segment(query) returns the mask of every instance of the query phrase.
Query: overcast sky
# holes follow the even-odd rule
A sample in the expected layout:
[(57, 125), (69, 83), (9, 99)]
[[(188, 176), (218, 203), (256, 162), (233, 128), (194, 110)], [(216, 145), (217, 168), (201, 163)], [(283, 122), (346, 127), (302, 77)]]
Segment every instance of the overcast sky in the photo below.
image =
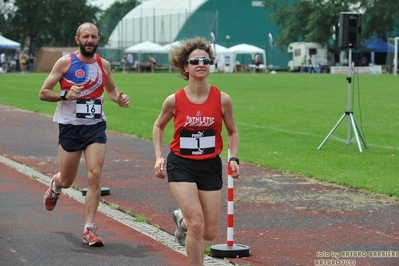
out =
[(91, 5), (100, 7), (103, 10), (105, 10), (115, 2), (115, 0), (88, 0), (88, 3), (92, 4)]

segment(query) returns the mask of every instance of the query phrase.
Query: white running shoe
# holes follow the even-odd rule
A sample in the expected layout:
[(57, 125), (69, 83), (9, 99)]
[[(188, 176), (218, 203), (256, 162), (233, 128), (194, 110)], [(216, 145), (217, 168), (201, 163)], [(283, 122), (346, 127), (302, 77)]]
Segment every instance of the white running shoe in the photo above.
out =
[(186, 234), (186, 230), (185, 230), (181, 227), (181, 223), (183, 218), (184, 217), (182, 212), (181, 209), (176, 209), (173, 213), (173, 219), (176, 224), (177, 228), (176, 226), (175, 234), (174, 232), (176, 242), (180, 244), (181, 246), (185, 246)]

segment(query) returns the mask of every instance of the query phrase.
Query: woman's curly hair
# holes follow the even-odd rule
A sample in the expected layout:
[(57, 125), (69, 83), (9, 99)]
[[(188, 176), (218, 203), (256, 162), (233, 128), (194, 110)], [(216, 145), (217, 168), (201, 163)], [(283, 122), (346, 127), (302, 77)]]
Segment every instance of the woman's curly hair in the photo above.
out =
[(210, 42), (204, 38), (200, 37), (189, 39), (182, 40), (179, 44), (172, 46), (169, 52), (169, 63), (180, 73), (180, 77), (185, 80), (189, 80), (189, 74), (185, 71), (184, 67), (187, 62), (189, 56), (194, 50), (198, 49), (203, 50), (208, 54), (212, 65), (214, 62), (214, 54)]

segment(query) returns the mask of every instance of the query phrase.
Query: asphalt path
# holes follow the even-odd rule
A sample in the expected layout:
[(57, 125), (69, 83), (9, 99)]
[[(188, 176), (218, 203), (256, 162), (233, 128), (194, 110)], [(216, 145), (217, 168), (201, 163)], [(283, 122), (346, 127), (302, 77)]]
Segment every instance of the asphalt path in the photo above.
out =
[[(176, 207), (166, 182), (155, 177), (153, 172), (154, 158), (152, 142), (107, 130), (108, 138), (106, 160), (103, 170), (102, 187), (110, 187), (110, 194), (102, 198), (96, 222), (99, 228), (98, 234), (105, 242), (104, 247), (96, 248), (85, 246), (81, 240), (84, 218), (84, 198), (80, 190), (86, 187), (84, 156), (74, 187), (64, 191), (55, 209), (51, 212), (45, 211), (42, 201), (51, 176), (58, 171), (57, 136), (59, 127), (47, 116), (0, 105), (0, 265), (188, 265), (185, 250), (173, 242), (174, 225), (171, 214)], [(339, 263), (343, 265), (399, 265), (399, 199), (320, 182), (300, 176), (293, 176), (245, 163), (245, 158), (241, 158), (242, 176), (234, 182), (234, 244), (250, 247), (250, 257), (220, 259), (207, 256), (205, 265), (312, 265), (332, 265)], [(227, 174), (224, 176), (222, 218), (219, 235), (213, 244), (224, 244), (227, 238)], [(134, 217), (147, 217), (148, 223), (134, 221)], [(164, 151), (166, 156), (168, 150), (166, 145)]]

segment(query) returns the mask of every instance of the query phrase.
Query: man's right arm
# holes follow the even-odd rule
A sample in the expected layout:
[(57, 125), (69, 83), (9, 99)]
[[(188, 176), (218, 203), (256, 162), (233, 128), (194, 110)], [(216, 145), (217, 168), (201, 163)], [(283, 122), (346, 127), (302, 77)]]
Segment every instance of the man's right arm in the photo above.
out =
[(64, 56), (57, 60), (52, 69), (52, 70), (49, 75), (44, 82), (41, 89), (40, 88), (39, 96), (40, 100), (44, 101), (53, 102), (57, 102), (61, 100), (60, 96), (60, 92), (56, 91), (53, 90), (56, 85), (61, 79), (66, 71), (69, 67), (70, 63), (70, 59), (69, 55), (66, 56)]

